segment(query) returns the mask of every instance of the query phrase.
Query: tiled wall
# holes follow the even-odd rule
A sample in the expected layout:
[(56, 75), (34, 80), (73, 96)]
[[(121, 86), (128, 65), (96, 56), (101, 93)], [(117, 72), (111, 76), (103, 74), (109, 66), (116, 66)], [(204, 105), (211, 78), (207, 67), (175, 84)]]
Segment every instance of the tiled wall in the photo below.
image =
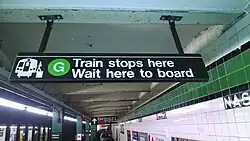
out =
[(227, 110), (225, 110), (223, 100), (222, 98), (212, 100), (181, 108), (167, 112), (167, 119), (161, 120), (156, 120), (156, 115), (147, 116), (142, 119), (142, 122), (138, 122), (137, 120), (130, 121), (125, 123), (125, 134), (120, 134), (120, 141), (127, 141), (126, 131), (129, 130), (148, 133), (148, 134), (160, 136), (164, 141), (170, 141), (171, 137), (176, 137), (196, 140), (209, 141), (250, 141), (250, 107), (239, 108)]
[(195, 99), (197, 99), (201, 97), (204, 97), (217, 92), (222, 91), (226, 89), (241, 85), (245, 83), (250, 82), (250, 49), (248, 49), (248, 50), (227, 61), (208, 71), (210, 80), (208, 81), (210, 82), (203, 83), (205, 82), (199, 83), (187, 83), (179, 87), (157, 99), (151, 102), (137, 110), (137, 116), (140, 116), (155, 112), (155, 111), (169, 107)]
[[(141, 117), (175, 105), (177, 104), (184, 103), (191, 100), (210, 95), (219, 91), (240, 85), (247, 82), (250, 82), (250, 73), (246, 73), (250, 71), (250, 52), (249, 50), (231, 59), (226, 61), (222, 64), (219, 65), (211, 70), (208, 71), (210, 79), (208, 83), (188, 83), (181, 86), (171, 91), (164, 94), (158, 98), (137, 109), (125, 117), (128, 119), (132, 119), (137, 117)], [(224, 55), (237, 48), (244, 43), (250, 39), (250, 14), (244, 18), (244, 19), (240, 21), (219, 38), (215, 43), (212, 43), (211, 47), (205, 47), (201, 52), (204, 58), (205, 62), (211, 61), (211, 56), (215, 54), (219, 55), (222, 54)], [(212, 57), (216, 57), (216, 55)]]

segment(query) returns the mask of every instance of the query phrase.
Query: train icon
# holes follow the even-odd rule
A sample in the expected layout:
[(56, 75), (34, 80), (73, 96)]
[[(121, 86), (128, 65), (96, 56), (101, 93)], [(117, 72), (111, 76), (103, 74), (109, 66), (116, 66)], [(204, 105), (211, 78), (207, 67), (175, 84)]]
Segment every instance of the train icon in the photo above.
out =
[(42, 66), (42, 62), (35, 59), (29, 58), (25, 58), (27, 59), (23, 59), (19, 60), (19, 61), (15, 69), (15, 73), (17, 73), (17, 77), (19, 78), (24, 77), (30, 78), (33, 74), (37, 74), (35, 76), (35, 78), (42, 78), (43, 76), (43, 71), (41, 69)]

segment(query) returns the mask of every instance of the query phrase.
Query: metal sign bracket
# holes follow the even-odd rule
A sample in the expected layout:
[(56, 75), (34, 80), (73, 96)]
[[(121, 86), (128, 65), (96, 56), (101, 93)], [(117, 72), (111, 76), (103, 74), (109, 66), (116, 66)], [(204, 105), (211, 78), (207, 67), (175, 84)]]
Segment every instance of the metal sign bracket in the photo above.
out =
[(63, 19), (62, 15), (41, 15), (37, 17), (42, 21), (47, 21), (44, 34), (42, 40), (38, 51), (39, 53), (43, 53), (45, 51), (48, 41), (51, 31), (53, 26), (54, 20), (61, 20)]
[(172, 35), (174, 39), (177, 50), (179, 54), (184, 54), (183, 48), (182, 47), (181, 42), (178, 35), (175, 24), (176, 21), (179, 21), (183, 18), (180, 16), (173, 16), (169, 15), (165, 16), (167, 15), (162, 15), (160, 18), (160, 20), (164, 21), (168, 20), (166, 21), (169, 21), (169, 24)]

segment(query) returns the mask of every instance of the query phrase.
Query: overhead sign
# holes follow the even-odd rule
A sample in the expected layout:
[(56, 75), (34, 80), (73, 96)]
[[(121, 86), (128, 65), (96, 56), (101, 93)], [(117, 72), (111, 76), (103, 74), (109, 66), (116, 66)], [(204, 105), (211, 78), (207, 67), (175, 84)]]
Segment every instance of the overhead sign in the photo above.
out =
[(106, 117), (93, 117), (91, 120), (93, 125), (102, 124), (109, 124), (118, 123), (118, 118), (115, 116), (108, 116)]
[(92, 121), (94, 125), (97, 124), (97, 119), (95, 118), (93, 118)]
[(244, 92), (228, 95), (229, 96), (224, 96), (223, 99), (225, 107), (225, 109), (231, 109), (239, 107), (243, 107), (250, 106), (250, 90)]
[(188, 82), (199, 81), (208, 81), (208, 75), (203, 61), (200, 55), (196, 54), (186, 54), (182, 55), (178, 54), (89, 54), (77, 53), (79, 54), (51, 53), (19, 53), (16, 58), (9, 81), (16, 82), (99, 82), (170, 82), (175, 82), (184, 81)]
[(166, 112), (160, 112), (162, 113), (157, 113), (156, 116), (157, 121), (158, 120), (167, 119), (167, 115)]

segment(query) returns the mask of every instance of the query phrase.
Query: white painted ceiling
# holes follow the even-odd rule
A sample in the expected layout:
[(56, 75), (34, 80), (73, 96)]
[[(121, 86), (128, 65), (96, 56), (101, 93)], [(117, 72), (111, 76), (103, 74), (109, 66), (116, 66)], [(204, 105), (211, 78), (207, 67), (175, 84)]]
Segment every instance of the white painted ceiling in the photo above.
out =
[[(74, 0), (69, 3), (65, 0), (61, 1), (37, 0), (25, 0), (21, 1), (13, 0), (0, 0), (0, 35), (1, 45), (0, 52), (2, 56), (0, 61), (9, 63), (4, 63), (4, 67), (9, 71), (14, 60), (16, 53), (21, 52), (37, 52), (45, 27), (45, 22), (39, 21), (37, 16), (43, 14), (63, 14), (64, 20), (60, 21), (55, 21), (51, 35), (45, 52), (81, 52), (86, 53), (90, 52), (115, 53), (146, 52), (177, 53), (167, 22), (163, 22), (159, 20), (161, 15), (180, 15), (184, 18), (177, 24), (177, 28), (182, 44), (184, 48), (195, 38), (199, 36), (210, 27), (214, 25), (229, 24), (242, 14), (249, 1), (250, 0), (213, 0), (207, 1), (193, 0), (189, 1), (177, 0), (152, 0), (144, 1), (140, 0), (135, 2), (130, 0), (124, 1), (106, 0), (108, 1), (94, 0), (84, 0), (86, 1)], [(172, 86), (172, 83), (164, 83), (156, 84), (154, 88), (151, 83), (121, 83), (77, 84), (65, 83), (47, 84), (33, 84), (37, 87), (60, 100), (90, 116), (123, 115), (132, 109), (146, 101), (150, 100), (164, 90)], [(147, 93), (143, 96), (139, 96), (142, 92)], [(90, 41), (93, 46), (89, 46)]]

